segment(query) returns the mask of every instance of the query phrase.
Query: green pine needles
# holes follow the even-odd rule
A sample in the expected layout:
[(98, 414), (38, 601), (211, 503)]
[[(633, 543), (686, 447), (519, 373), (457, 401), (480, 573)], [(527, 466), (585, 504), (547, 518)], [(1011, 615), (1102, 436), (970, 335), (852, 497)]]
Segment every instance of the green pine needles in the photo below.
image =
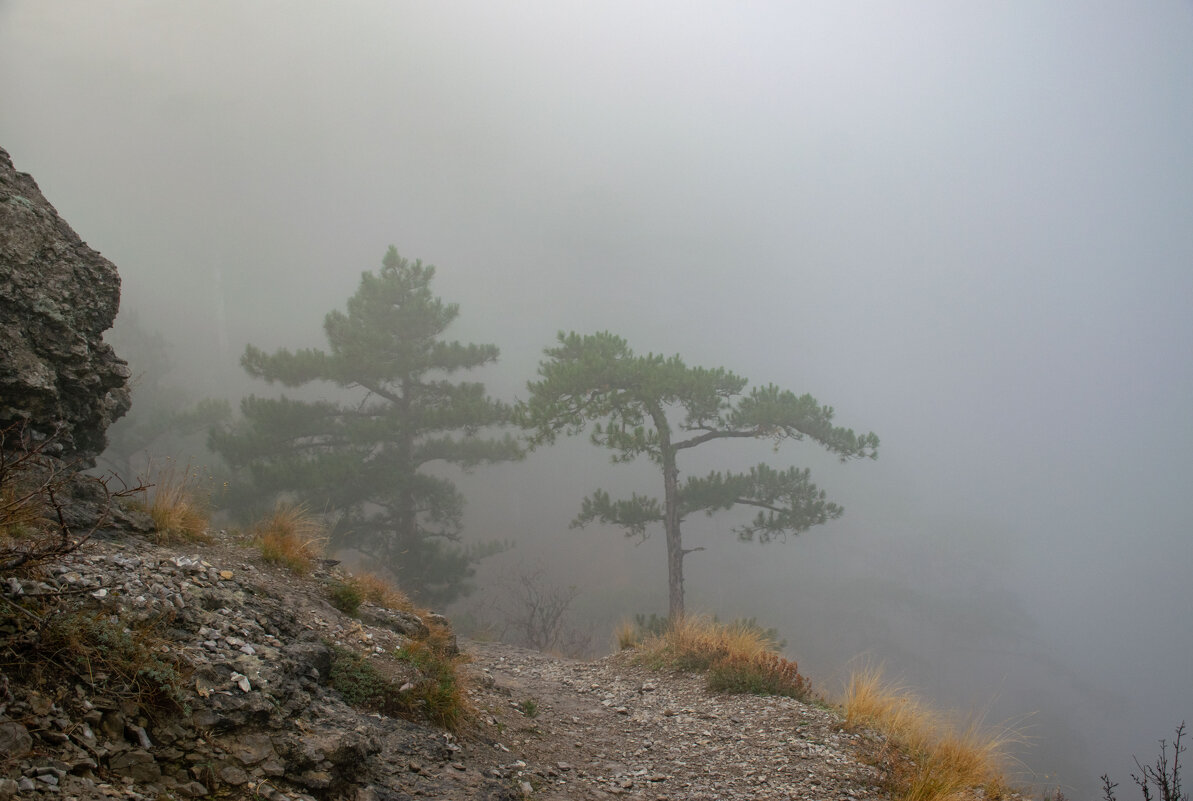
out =
[(679, 356), (635, 355), (624, 340), (607, 332), (588, 335), (559, 333), (557, 346), (546, 349), (538, 380), (529, 384), (530, 399), (517, 410), (532, 446), (552, 443), (559, 434), (577, 434), (589, 429), (592, 443), (611, 450), (614, 462), (628, 462), (645, 455), (662, 469), (663, 498), (634, 493), (629, 499), (615, 500), (601, 489), (585, 499), (573, 527), (598, 522), (623, 528), (628, 535), (646, 538), (650, 526), (662, 522), (668, 547), (669, 615), (674, 622), (684, 616), (683, 559), (692, 549), (684, 548), (680, 523), (696, 511), (710, 514), (744, 504), (758, 510), (752, 520), (735, 528), (739, 538), (764, 542), (796, 534), (840, 516), (844, 511), (811, 481), (808, 469), (777, 470), (763, 463), (744, 473), (715, 472), (680, 483), (679, 453), (714, 441), (730, 439), (769, 439), (776, 443), (809, 439), (844, 460), (876, 457), (879, 440), (874, 433), (860, 435), (832, 424), (833, 410), (807, 394), (799, 396), (770, 384), (746, 391), (747, 380), (721, 368), (688, 367)]
[(459, 545), (463, 498), (452, 482), (430, 471), (435, 465), (452, 464), (464, 467), (521, 458), (521, 448), (512, 436), (483, 435), (509, 423), (513, 412), (508, 405), (488, 397), (481, 383), (448, 380), (450, 375), (497, 361), (498, 347), (445, 340), (444, 333), (459, 314), (458, 305), (445, 303), (429, 289), (436, 268), (402, 258), (391, 245), (377, 273), (364, 272), (357, 292), (348, 300), (346, 312), (331, 311), (323, 323), (329, 349), (279, 350), (271, 354), (249, 345), (240, 363), (251, 376), (292, 388), (320, 383), (330, 388), (328, 400), (248, 397), (241, 403), (242, 422), (212, 431), (211, 446), (235, 467), (246, 469), (256, 489), (266, 496), (290, 496), (328, 513), (333, 547), (357, 549), (396, 575), (398, 586), (425, 605), (443, 605), (467, 592), (475, 561), (502, 548), (497, 544)]

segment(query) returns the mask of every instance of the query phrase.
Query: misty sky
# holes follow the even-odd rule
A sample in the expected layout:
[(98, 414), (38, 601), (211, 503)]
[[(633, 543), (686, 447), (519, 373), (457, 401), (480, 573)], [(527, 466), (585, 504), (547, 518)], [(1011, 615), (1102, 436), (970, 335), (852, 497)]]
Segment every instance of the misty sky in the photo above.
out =
[[(1193, 553), (1187, 503), (1193, 479), (1193, 2), (809, 3), (153, 2), (0, 0), (0, 142), (84, 239), (119, 265), (126, 306), (173, 342), (200, 392), (240, 396), (238, 358), (245, 346), (320, 345), (322, 315), (343, 303), (389, 246), (438, 266), (437, 292), (463, 309), (454, 335), (501, 346), (502, 365), (484, 376), (497, 395), (516, 398), (557, 329), (614, 330), (640, 352), (660, 351), (814, 395), (837, 409), (839, 422), (883, 437), (878, 462), (840, 466), (809, 449), (711, 454), (708, 465), (741, 466), (759, 458), (814, 466), (821, 484), (848, 509), (843, 520), (766, 550), (732, 543), (731, 520), (692, 520), (684, 535), (711, 550), (688, 560), (691, 604), (777, 625), (804, 666), (825, 677), (859, 651), (891, 659), (908, 682), (952, 704), (993, 702), (1006, 717), (1038, 712), (1033, 731), (1050, 763), (1029, 765), (1083, 790), (1107, 769), (1120, 778), (1184, 717), (1193, 722)], [(643, 574), (626, 614), (664, 605), (662, 542), (632, 548), (613, 533), (566, 531), (582, 494), (640, 476), (578, 442), (575, 470), (545, 470), (547, 453), (494, 477), (472, 476), (470, 520), (511, 538), (519, 526), (571, 571), (589, 549)], [(638, 574), (570, 577), (596, 596)]]

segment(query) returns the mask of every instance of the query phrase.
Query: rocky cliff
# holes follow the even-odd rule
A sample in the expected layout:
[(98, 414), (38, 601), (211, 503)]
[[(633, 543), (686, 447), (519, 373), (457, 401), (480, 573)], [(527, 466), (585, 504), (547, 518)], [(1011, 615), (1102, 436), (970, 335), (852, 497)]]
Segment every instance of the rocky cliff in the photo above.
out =
[(82, 241), (42, 194), (32, 176), (16, 171), (8, 153), (0, 148), (0, 428), (19, 421), (27, 423), (28, 431), (41, 438), (54, 437), (54, 449), (64, 458), (90, 464), (104, 447), (106, 427), (129, 409), (128, 367), (101, 338), (104, 331), (111, 327), (118, 309), (121, 283), (115, 266)]

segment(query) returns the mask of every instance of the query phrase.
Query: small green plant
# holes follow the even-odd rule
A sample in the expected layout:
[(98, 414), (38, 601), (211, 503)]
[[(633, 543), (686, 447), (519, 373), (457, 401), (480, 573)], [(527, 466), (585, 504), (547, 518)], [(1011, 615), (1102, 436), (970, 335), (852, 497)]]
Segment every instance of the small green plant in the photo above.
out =
[(360, 605), (364, 599), (364, 595), (359, 586), (350, 581), (333, 581), (328, 586), (330, 601), (333, 606), (348, 615), (354, 615), (358, 612)]
[(352, 705), (389, 715), (412, 719), (424, 719), (450, 730), (458, 728), (466, 716), (467, 708), (456, 670), (456, 661), (420, 642), (411, 642), (394, 652), (395, 659), (414, 668), (414, 675), (401, 681), (386, 677), (372, 661), (350, 650), (334, 647), (331, 684)]
[(424, 643), (413, 641), (401, 647), (395, 654), (398, 659), (414, 666), (422, 677), (409, 692), (416, 709), (429, 720), (448, 729), (456, 729), (463, 720), (467, 709), (462, 688), (457, 673), (457, 663), (455, 659)]
[(708, 671), (708, 688), (713, 691), (739, 694), (776, 695), (806, 700), (813, 693), (809, 681), (799, 673), (797, 663), (774, 653), (762, 653), (751, 657), (729, 655), (719, 659), (711, 665)]
[(384, 677), (372, 662), (360, 655), (345, 648), (335, 647), (333, 651), (333, 660), (330, 676), (331, 684), (344, 698), (350, 705), (392, 714), (398, 710), (398, 685)]
[(536, 700), (532, 698), (526, 698), (517, 705), (517, 709), (526, 717), (532, 719), (536, 718), (539, 713), (539, 706)]

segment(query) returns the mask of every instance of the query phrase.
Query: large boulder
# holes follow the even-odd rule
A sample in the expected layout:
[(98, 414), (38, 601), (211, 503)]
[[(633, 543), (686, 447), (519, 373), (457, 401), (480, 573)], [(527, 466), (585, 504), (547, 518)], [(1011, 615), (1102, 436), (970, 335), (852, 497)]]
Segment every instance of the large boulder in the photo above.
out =
[(105, 447), (107, 427), (129, 409), (129, 368), (102, 339), (103, 332), (111, 327), (118, 310), (121, 283), (115, 265), (85, 244), (42, 194), (32, 176), (17, 172), (8, 153), (0, 148), (0, 427), (23, 421), (28, 432), (39, 438), (55, 438), (49, 450), (88, 466)]

